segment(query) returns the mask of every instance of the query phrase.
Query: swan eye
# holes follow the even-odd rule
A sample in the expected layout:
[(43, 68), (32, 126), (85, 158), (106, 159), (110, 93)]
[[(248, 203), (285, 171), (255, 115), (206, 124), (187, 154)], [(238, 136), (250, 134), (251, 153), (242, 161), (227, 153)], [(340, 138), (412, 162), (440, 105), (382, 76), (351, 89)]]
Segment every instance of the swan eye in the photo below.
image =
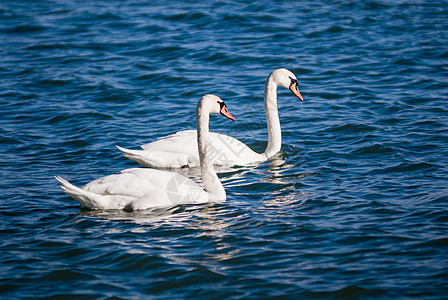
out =
[(226, 104), (222, 101), (217, 101), (217, 102), (220, 106), (221, 110), (225, 105)]
[(297, 84), (297, 88), (299, 85), (298, 80), (296, 79), (294, 79), (290, 77), (291, 82), (290, 86), (294, 84)]

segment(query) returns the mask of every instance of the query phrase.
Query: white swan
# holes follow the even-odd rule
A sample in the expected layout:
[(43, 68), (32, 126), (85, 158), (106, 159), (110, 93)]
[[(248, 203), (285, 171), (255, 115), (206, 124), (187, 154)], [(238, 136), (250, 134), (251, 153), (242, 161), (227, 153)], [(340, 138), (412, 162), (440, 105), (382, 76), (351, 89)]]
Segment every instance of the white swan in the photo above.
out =
[[(303, 98), (298, 89), (298, 82), (296, 77), (290, 70), (283, 69), (278, 69), (271, 73), (266, 82), (264, 100), (268, 131), (268, 143), (265, 152), (261, 154), (255, 152), (239, 140), (229, 136), (216, 133), (210, 133), (211, 147), (213, 162), (216, 165), (232, 166), (237, 165), (243, 166), (266, 160), (281, 150), (281, 129), (277, 106), (277, 86), (279, 85), (290, 89), (293, 94), (303, 101)], [(195, 142), (196, 138), (196, 130), (186, 130), (167, 136), (148, 144), (141, 146), (144, 150), (130, 150), (117, 146), (124, 156), (146, 167), (161, 168), (171, 168), (194, 167), (199, 166), (199, 156)]]
[(54, 177), (61, 183), (61, 188), (71, 197), (84, 207), (92, 209), (114, 209), (137, 210), (146, 209), (154, 207), (169, 206), (180, 204), (191, 204), (224, 201), (226, 197), (226, 193), (214, 169), (210, 156), (209, 125), (209, 113), (220, 113), (231, 120), (235, 121), (234, 117), (227, 111), (226, 106), (220, 98), (214, 95), (204, 95), (197, 105), (197, 147), (199, 152), (202, 180), (205, 190), (191, 180), (177, 173), (159, 170), (140, 168), (127, 169), (118, 174), (111, 175), (92, 181), (80, 189), (59, 176)]

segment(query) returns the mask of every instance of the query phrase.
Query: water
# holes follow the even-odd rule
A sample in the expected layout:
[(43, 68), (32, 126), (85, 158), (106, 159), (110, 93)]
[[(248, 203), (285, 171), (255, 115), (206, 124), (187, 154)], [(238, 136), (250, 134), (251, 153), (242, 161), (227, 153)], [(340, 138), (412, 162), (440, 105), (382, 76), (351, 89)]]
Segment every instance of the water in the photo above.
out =
[[(321, 4), (310, 1), (281, 2), (211, 1), (192, 3), (186, 1), (122, 1), (1, 1), (0, 6), (0, 105), (1, 217), (0, 298), (84, 297), (97, 298), (277, 298), (399, 298), (442, 299), (448, 294), (448, 157), (447, 153), (448, 123), (448, 5), (442, 1), (333, 1)], [(263, 108), (264, 82), (269, 73), (282, 66), (297, 74), (305, 101), (301, 103), (285, 89), (279, 89), (279, 106), (283, 135), (282, 153), (268, 162), (248, 168), (235, 168), (220, 174), (228, 196), (227, 203), (215, 205), (180, 206), (133, 213), (82, 210), (77, 203), (64, 194), (52, 176), (59, 175), (79, 185), (137, 164), (122, 158), (115, 145), (133, 148), (175, 131), (195, 128), (194, 110), (198, 99), (205, 93), (215, 93), (225, 100), (231, 113), (238, 119), (235, 124), (219, 117), (212, 118), (211, 130), (235, 136), (261, 153), (268, 139)]]

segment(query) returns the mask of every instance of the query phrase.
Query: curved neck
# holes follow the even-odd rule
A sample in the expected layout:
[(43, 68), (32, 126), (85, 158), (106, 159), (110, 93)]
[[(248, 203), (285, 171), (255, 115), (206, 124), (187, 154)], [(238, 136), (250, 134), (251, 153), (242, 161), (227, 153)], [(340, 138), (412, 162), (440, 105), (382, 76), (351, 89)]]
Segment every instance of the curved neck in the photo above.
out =
[(226, 199), (226, 194), (225, 190), (214, 169), (213, 165), (213, 161), (211, 155), (212, 150), (209, 144), (209, 114), (203, 111), (199, 108), (197, 112), (197, 132), (198, 148), (201, 170), (202, 179), (205, 189), (209, 196), (209, 201), (217, 201)]
[(280, 122), (278, 114), (277, 101), (277, 84), (270, 76), (266, 82), (264, 100), (268, 131), (268, 143), (266, 149), (264, 153), (268, 158), (274, 155), (281, 150), (281, 129)]

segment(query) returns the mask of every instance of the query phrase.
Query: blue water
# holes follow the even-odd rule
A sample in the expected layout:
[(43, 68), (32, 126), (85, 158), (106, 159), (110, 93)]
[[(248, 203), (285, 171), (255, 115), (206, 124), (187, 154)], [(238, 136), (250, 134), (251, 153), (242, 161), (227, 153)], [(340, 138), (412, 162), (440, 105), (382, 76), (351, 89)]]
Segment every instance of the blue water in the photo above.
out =
[[(186, 299), (255, 298), (317, 299), (322, 298), (362, 299), (379, 298), (447, 299), (448, 289), (448, 6), (445, 1), (329, 1), (324, 4), (311, 1), (147, 1), (8, 1), (0, 1), (0, 235), (0, 298), (61, 298), (65, 297)], [(283, 137), (282, 153), (270, 161), (248, 168), (234, 168), (219, 175), (229, 196), (224, 204), (169, 207), (141, 212), (86, 211), (64, 193), (52, 176), (59, 175), (78, 185), (138, 165), (122, 157), (115, 144), (132, 149), (176, 131), (195, 128), (194, 110), (198, 99), (205, 93), (219, 94), (237, 120), (235, 124), (219, 117), (212, 117), (211, 130), (235, 136), (261, 153), (268, 141), (263, 103), (264, 83), (269, 73), (282, 66), (296, 73), (305, 102), (301, 103), (287, 90), (279, 87), (279, 106)]]

